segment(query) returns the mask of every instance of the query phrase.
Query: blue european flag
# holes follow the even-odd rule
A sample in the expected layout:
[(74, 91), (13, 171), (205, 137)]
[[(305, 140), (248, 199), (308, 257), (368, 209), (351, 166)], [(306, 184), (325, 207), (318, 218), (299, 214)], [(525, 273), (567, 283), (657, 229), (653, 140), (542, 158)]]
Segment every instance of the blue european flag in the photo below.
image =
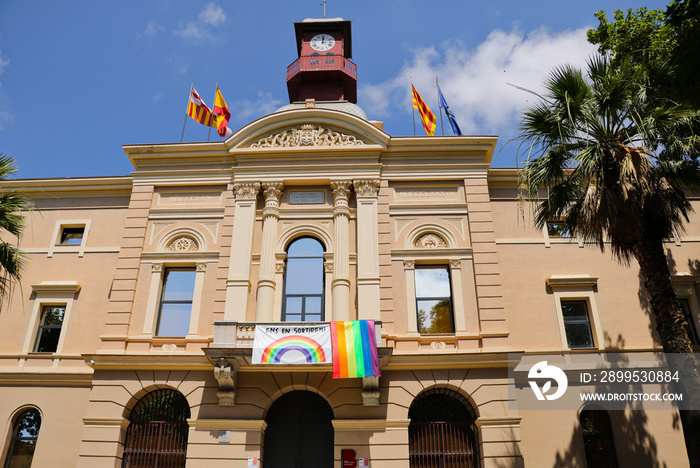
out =
[(454, 134), (458, 135), (462, 135), (461, 131), (457, 123), (454, 115), (451, 110), (447, 104), (445, 99), (439, 87), (438, 88), (440, 100), (440, 107), (444, 109)]

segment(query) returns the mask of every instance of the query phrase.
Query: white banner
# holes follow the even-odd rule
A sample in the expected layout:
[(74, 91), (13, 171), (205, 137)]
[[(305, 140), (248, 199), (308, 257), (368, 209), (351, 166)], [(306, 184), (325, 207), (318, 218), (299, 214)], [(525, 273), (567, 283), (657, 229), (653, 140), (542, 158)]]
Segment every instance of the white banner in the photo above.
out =
[(302, 326), (298, 325), (288, 326), (282, 325), (256, 325), (252, 357), (252, 364), (323, 364), (332, 362), (332, 356), (330, 332), (330, 324), (323, 324)]

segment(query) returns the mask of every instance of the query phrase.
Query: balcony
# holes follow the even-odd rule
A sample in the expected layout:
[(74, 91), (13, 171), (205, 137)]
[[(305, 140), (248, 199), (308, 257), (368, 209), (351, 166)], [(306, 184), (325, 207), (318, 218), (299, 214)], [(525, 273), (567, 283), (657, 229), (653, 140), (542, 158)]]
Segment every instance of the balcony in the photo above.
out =
[[(328, 322), (276, 322), (272, 323), (238, 322), (215, 322), (214, 341), (210, 347), (204, 350), (205, 355), (214, 367), (214, 375), (218, 382), (219, 388), (217, 394), (220, 406), (235, 406), (236, 383), (238, 371), (242, 369), (250, 370), (254, 367), (264, 366), (265, 370), (272, 372), (277, 371), (293, 371), (313, 372), (317, 371), (328, 372), (332, 370), (332, 363), (318, 364), (291, 364), (253, 365), (251, 361), (256, 325), (283, 325), (290, 328), (328, 324)], [(379, 402), (379, 377), (362, 378), (362, 392), (363, 406), (377, 406)], [(378, 349), (380, 367), (384, 366), (389, 360), (393, 350), (386, 347), (381, 347), (381, 321), (375, 321), (375, 333)]]
[(287, 73), (287, 82), (301, 72), (312, 71), (338, 71), (342, 72), (354, 80), (357, 80), (357, 67), (351, 60), (339, 55), (317, 55), (313, 56), (302, 56), (288, 66)]

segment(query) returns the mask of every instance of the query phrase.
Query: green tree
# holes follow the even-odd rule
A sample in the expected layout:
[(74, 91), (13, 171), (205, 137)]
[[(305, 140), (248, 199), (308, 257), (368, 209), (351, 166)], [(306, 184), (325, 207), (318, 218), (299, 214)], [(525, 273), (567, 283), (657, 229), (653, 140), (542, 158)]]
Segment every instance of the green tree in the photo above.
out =
[[(28, 211), (32, 206), (30, 201), (20, 193), (16, 191), (0, 191), (0, 232), (10, 236), (0, 234), (0, 303), (11, 293), (13, 285), (20, 279), (25, 262), (24, 258), (17, 245), (25, 226), (23, 211)], [(13, 158), (6, 155), (0, 154), (0, 184), (16, 171)]]
[(700, 108), (700, 48), (696, 46), (700, 41), (700, 7), (699, 0), (671, 1), (666, 11), (643, 8), (626, 11), (616, 10), (612, 21), (608, 21), (605, 12), (599, 11), (595, 15), (599, 22), (598, 28), (588, 31), (588, 41), (598, 45), (600, 54), (611, 54), (613, 65), (618, 66), (622, 60), (629, 60), (638, 67), (645, 67), (651, 62), (661, 60), (668, 62), (675, 70), (674, 76), (650, 76), (658, 83), (659, 91), (677, 102), (681, 102)]
[[(679, 353), (681, 360), (671, 364), (679, 371), (685, 403), (700, 409), (700, 378), (687, 333), (682, 309), (674, 290), (663, 246), (664, 240), (681, 231), (692, 209), (685, 193), (686, 188), (700, 188), (697, 159), (700, 141), (694, 134), (700, 124), (700, 112), (660, 98), (649, 77), (649, 69), (662, 73), (663, 65), (634, 66), (630, 61), (620, 60), (615, 67), (607, 57), (594, 57), (589, 60), (586, 72), (569, 66), (561, 66), (552, 71), (546, 82), (546, 92), (541, 101), (526, 111), (521, 124), (520, 139), (529, 143), (530, 155), (521, 172), (522, 198), (537, 202), (534, 221), (541, 229), (549, 219), (563, 220), (571, 233), (597, 245), (604, 251), (608, 245), (614, 257), (626, 265), (633, 257), (638, 262), (665, 353)], [(690, 460), (696, 467), (700, 462), (699, 411), (682, 411), (681, 416)]]

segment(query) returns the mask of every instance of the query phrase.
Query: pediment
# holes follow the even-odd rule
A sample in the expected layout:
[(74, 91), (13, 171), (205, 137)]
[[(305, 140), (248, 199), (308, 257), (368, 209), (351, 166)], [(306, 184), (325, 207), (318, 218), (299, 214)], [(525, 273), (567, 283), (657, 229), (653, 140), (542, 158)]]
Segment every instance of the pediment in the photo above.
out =
[(251, 123), (237, 132), (226, 140), (226, 144), (233, 150), (270, 150), (286, 148), (325, 149), (332, 147), (347, 148), (386, 147), (390, 137), (369, 122), (347, 113), (324, 109), (300, 109), (271, 114)]

